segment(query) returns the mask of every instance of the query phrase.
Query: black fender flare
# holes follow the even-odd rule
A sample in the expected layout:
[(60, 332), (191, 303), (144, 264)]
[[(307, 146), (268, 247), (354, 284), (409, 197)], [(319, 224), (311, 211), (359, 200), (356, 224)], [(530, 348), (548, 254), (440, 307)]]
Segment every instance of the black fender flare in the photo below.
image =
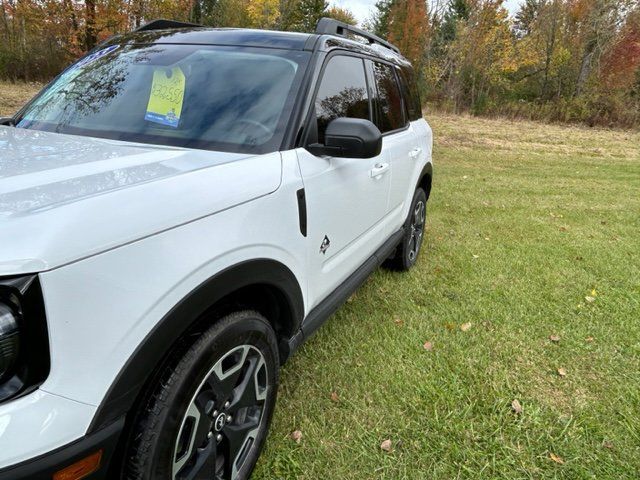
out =
[(98, 408), (86, 434), (93, 433), (125, 415), (132, 407), (146, 382), (173, 345), (203, 314), (220, 300), (242, 288), (254, 285), (265, 285), (275, 288), (286, 300), (288, 312), (284, 312), (292, 322), (288, 329), (292, 335), (299, 330), (304, 314), (304, 306), (302, 292), (295, 276), (287, 266), (272, 259), (257, 259), (240, 263), (222, 270), (198, 286), (173, 307), (152, 329), (127, 361), (114, 380)]
[(423, 168), (419, 176), (416, 184), (416, 188), (421, 187), (424, 189), (427, 196), (427, 201), (430, 195), (433, 170), (432, 164), (429, 160)]

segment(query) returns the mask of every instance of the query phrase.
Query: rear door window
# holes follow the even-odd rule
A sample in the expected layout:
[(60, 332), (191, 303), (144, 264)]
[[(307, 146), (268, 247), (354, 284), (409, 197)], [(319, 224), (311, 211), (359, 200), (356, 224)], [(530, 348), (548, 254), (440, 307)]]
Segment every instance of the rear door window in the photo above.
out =
[(402, 98), (394, 69), (391, 65), (375, 62), (373, 62), (373, 69), (377, 92), (378, 116), (378, 127), (382, 133), (400, 129), (406, 125), (405, 117), (403, 111)]
[(324, 72), (315, 102), (318, 137), (318, 142), (323, 144), (325, 132), (329, 122), (340, 117), (371, 119), (370, 104), (364, 67), (364, 61), (360, 58), (340, 55), (330, 58), (325, 68)]

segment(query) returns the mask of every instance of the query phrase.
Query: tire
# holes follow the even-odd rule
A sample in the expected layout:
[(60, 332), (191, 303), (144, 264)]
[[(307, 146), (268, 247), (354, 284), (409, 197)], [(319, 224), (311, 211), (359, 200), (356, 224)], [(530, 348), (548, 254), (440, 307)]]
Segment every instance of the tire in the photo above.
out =
[(264, 444), (270, 424), (277, 397), (279, 358), (275, 333), (264, 317), (253, 311), (241, 311), (226, 316), (196, 336), (195, 342), (186, 342), (173, 353), (141, 404), (135, 417), (124, 459), (123, 478), (127, 480), (184, 480), (188, 479), (245, 480), (250, 477)]
[(417, 188), (414, 194), (409, 212), (409, 215), (405, 223), (405, 233), (401, 241), (393, 255), (385, 262), (385, 266), (393, 270), (402, 271), (407, 271), (415, 265), (421, 248), (424, 237), (424, 231), (426, 220), (426, 209), (427, 199), (425, 191), (421, 188)]

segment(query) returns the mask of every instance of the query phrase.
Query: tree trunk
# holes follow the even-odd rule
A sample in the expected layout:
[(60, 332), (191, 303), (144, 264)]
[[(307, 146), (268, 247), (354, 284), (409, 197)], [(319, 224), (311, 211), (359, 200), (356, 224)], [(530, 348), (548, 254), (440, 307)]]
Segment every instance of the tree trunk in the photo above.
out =
[(88, 51), (92, 49), (96, 46), (97, 40), (96, 17), (96, 9), (95, 0), (86, 0), (85, 5), (85, 19), (86, 23), (85, 30), (85, 49)]

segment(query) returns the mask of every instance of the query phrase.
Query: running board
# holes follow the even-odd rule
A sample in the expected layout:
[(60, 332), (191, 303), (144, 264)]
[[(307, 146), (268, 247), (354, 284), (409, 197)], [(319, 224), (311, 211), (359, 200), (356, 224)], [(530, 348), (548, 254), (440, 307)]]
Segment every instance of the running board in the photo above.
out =
[(372, 272), (382, 264), (393, 252), (404, 236), (404, 227), (389, 238), (385, 243), (339, 286), (321, 302), (317, 306), (311, 310), (304, 320), (301, 328), (288, 342), (288, 353), (287, 357), (294, 353), (301, 344), (320, 328), (331, 315), (365, 282)]

